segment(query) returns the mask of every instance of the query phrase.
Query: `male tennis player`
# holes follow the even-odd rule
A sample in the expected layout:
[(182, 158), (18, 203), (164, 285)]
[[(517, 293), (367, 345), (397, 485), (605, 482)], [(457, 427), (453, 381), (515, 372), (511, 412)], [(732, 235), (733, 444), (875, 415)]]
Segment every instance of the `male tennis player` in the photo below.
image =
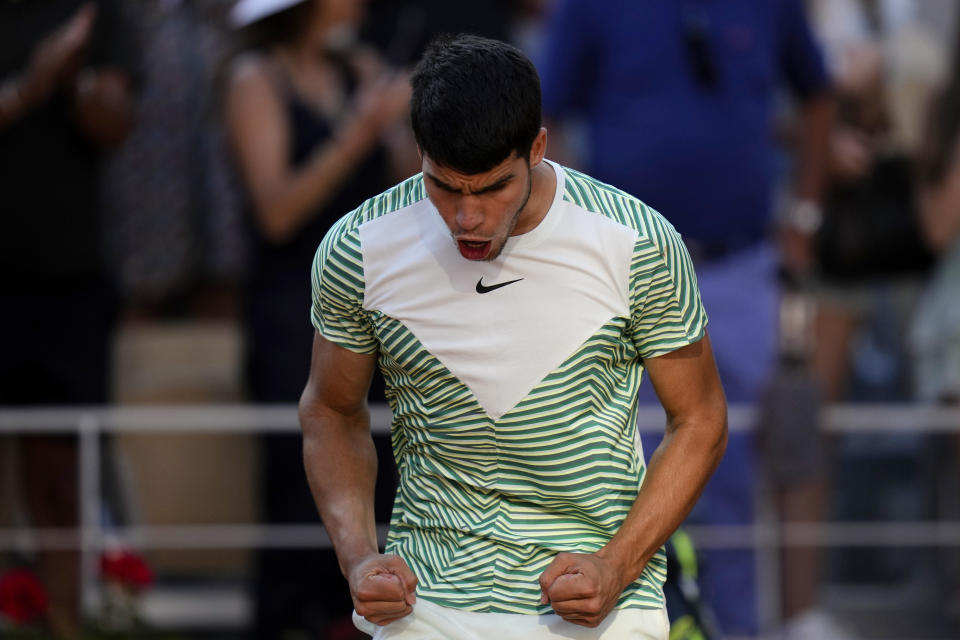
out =
[[(519, 50), (497, 41), (462, 36), (433, 43), (413, 75), (412, 124), (422, 155), (422, 173), (369, 200), (340, 220), (321, 244), (314, 263), (312, 320), (316, 328), (312, 368), (300, 405), (309, 483), (349, 584), (360, 623), (378, 639), (668, 638), (661, 585), (666, 571), (661, 546), (684, 518), (724, 453), (727, 409), (705, 328), (707, 322), (687, 252), (670, 224), (640, 201), (616, 189), (544, 159), (548, 133), (541, 126), (540, 83), (535, 69)], [(393, 444), (400, 477), (385, 555), (378, 550), (373, 507), (376, 460), (365, 399), (372, 372), (378, 364), (385, 377), (393, 416)], [(647, 468), (638, 444), (636, 392), (646, 371), (667, 413), (666, 435)]]

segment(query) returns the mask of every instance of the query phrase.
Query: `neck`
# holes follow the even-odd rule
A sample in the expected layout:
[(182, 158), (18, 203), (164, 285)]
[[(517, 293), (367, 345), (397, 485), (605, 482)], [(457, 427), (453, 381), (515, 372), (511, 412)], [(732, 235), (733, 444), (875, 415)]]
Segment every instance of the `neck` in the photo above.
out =
[(541, 161), (538, 165), (531, 170), (531, 191), (526, 205), (521, 212), (512, 235), (519, 235), (530, 231), (537, 227), (547, 214), (555, 196), (557, 177), (551, 165), (545, 161)]

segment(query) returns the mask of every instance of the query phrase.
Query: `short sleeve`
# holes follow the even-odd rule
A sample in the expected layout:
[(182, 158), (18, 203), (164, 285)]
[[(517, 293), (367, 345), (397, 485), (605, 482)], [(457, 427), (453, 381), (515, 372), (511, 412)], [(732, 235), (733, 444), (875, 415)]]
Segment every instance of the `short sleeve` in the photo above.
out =
[(319, 247), (315, 256), (311, 275), (312, 289), (311, 321), (316, 330), (328, 340), (348, 350), (360, 353), (375, 353), (378, 347), (367, 313), (363, 308), (364, 279), (361, 246), (357, 230), (343, 231), (343, 223), (348, 219), (343, 219), (331, 229)]
[(800, 99), (807, 99), (828, 88), (830, 81), (826, 70), (822, 52), (814, 37), (805, 7), (800, 0), (782, 0), (779, 4), (780, 11), (778, 27), (779, 57), (783, 75), (789, 87)]
[(671, 225), (657, 215), (649, 226), (649, 236), (638, 239), (631, 266), (630, 282), (631, 288), (631, 329), (635, 346), (643, 359), (657, 357), (698, 341), (705, 335), (707, 318), (701, 299), (695, 274), (689, 254), (679, 235)]
[(554, 4), (546, 24), (543, 47), (535, 57), (541, 82), (544, 115), (548, 117), (563, 118), (584, 107), (586, 99), (591, 94), (590, 81), (593, 73), (590, 62), (595, 56), (591, 39), (593, 31), (591, 27), (591, 13), (596, 10), (587, 2), (580, 0), (560, 0)]

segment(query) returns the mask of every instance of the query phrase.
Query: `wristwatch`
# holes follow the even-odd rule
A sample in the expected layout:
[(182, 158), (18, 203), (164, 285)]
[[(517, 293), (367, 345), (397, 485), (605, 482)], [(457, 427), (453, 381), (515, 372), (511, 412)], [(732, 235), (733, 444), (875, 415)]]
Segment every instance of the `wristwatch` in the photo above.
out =
[(823, 212), (819, 203), (813, 200), (807, 199), (797, 199), (791, 201), (784, 209), (781, 222), (786, 225), (796, 230), (809, 235), (817, 232), (823, 224)]

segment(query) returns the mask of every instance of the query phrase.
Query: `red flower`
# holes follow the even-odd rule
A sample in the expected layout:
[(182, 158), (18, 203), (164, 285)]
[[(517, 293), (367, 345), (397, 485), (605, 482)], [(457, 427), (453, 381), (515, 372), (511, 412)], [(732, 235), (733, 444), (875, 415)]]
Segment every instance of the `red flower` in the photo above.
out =
[(46, 593), (38, 578), (31, 572), (25, 569), (13, 569), (0, 576), (0, 615), (19, 625), (30, 623), (41, 618), (45, 615), (48, 604)]
[(142, 557), (128, 550), (122, 549), (105, 551), (101, 556), (100, 563), (101, 574), (105, 580), (117, 582), (134, 591), (138, 591), (150, 586), (154, 578), (153, 573)]

